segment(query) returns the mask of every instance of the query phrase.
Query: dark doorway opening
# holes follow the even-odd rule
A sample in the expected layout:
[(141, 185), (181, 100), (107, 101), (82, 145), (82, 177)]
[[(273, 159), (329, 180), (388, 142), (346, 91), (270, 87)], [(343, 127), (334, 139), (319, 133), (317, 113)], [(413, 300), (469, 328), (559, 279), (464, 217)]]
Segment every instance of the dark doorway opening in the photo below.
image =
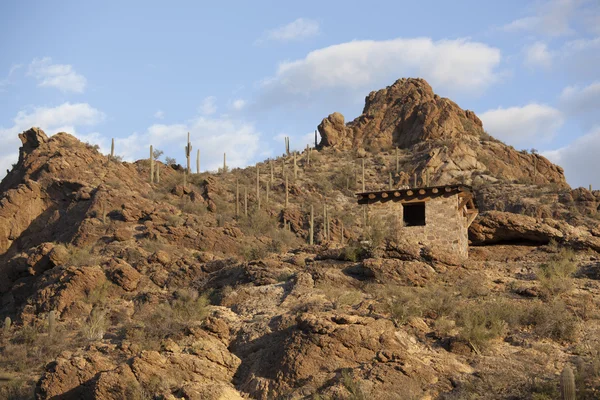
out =
[(403, 204), (403, 220), (405, 226), (426, 226), (425, 211), (425, 202), (420, 202), (418, 203), (413, 203)]

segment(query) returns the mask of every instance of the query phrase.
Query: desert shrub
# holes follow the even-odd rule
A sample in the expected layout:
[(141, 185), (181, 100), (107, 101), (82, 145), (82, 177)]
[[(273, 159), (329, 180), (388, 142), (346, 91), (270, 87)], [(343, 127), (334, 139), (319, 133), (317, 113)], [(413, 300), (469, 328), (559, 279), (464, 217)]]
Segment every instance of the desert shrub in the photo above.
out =
[(106, 312), (98, 307), (94, 307), (86, 320), (81, 327), (81, 333), (84, 338), (88, 340), (98, 340), (102, 339), (105, 333), (108, 326), (108, 322), (106, 316)]
[(165, 243), (163, 239), (154, 239), (146, 238), (139, 241), (140, 247), (147, 251), (147, 252), (154, 253), (161, 250), (164, 251), (168, 251), (170, 247), (167, 243)]
[(523, 324), (532, 326), (534, 333), (539, 336), (553, 339), (559, 341), (572, 341), (575, 339), (579, 324), (577, 319), (567, 308), (564, 303), (558, 300), (548, 303), (537, 302), (528, 308), (522, 318)]
[(354, 171), (350, 168), (343, 168), (337, 171), (331, 176), (330, 181), (333, 189), (341, 191), (345, 191), (350, 190), (355, 186), (354, 177)]
[(91, 246), (81, 247), (77, 247), (70, 244), (65, 247), (67, 251), (67, 257), (64, 264), (68, 266), (74, 266), (78, 267), (83, 266), (91, 266), (98, 265), (101, 260), (100, 256), (93, 254), (92, 251)]
[(247, 245), (242, 247), (240, 251), (240, 255), (243, 260), (250, 261), (259, 260), (267, 257), (269, 253), (266, 246), (258, 244), (256, 245)]
[(505, 333), (507, 325), (502, 316), (497, 313), (497, 309), (490, 309), (487, 302), (471, 305), (464, 305), (457, 314), (457, 324), (460, 329), (459, 337), (471, 345), (474, 349), (478, 350), (486, 347), (490, 340), (500, 337)]
[(362, 296), (361, 292), (355, 289), (351, 289), (334, 285), (334, 284), (328, 282), (317, 284), (316, 288), (322, 291), (325, 295), (327, 299), (331, 302), (334, 309), (338, 309), (342, 307), (349, 306), (353, 306), (357, 304), (362, 300)]
[(169, 214), (165, 216), (166, 223), (165, 221), (165, 226), (178, 227), (182, 225), (183, 225), (184, 220), (178, 215), (173, 214)]
[(416, 292), (416, 291), (411, 288), (403, 288), (394, 292), (393, 294), (388, 294), (387, 299), (384, 304), (385, 309), (388, 311), (393, 322), (397, 325), (401, 325), (407, 322), (411, 317), (418, 317), (423, 315), (423, 307), (419, 297)]
[(434, 328), (439, 337), (450, 337), (456, 326), (455, 321), (447, 318), (448, 317), (443, 316), (435, 320), (434, 324)]
[(544, 296), (548, 298), (564, 293), (570, 290), (573, 284), (571, 276), (576, 270), (576, 264), (574, 261), (574, 253), (572, 250), (562, 249), (551, 258), (550, 262), (541, 265), (538, 272), (537, 277), (540, 282), (542, 290)]
[(395, 231), (396, 226), (392, 224), (389, 224), (387, 220), (381, 216), (377, 215), (373, 215), (368, 217), (368, 222), (363, 232), (364, 235), (369, 244), (369, 249), (373, 250), (383, 245), (388, 240), (394, 240), (397, 236), (397, 231)]
[(341, 258), (346, 261), (356, 262), (361, 259), (364, 255), (365, 250), (358, 243), (352, 242), (344, 247), (341, 252)]
[(471, 275), (462, 280), (460, 284), (460, 291), (462, 295), (467, 298), (472, 298), (483, 297), (488, 295), (490, 291), (485, 284), (486, 282), (484, 274), (474, 274), (476, 275)]
[(104, 280), (103, 282), (97, 285), (87, 292), (84, 301), (94, 306), (104, 306), (108, 300), (110, 294), (116, 290), (116, 286), (107, 280)]
[(253, 236), (268, 235), (272, 233), (277, 227), (276, 221), (263, 210), (258, 210), (247, 215), (249, 216), (239, 216), (238, 225), (244, 234)]
[(360, 383), (353, 378), (351, 373), (347, 370), (343, 370), (341, 374), (340, 382), (341, 382), (343, 386), (350, 395), (346, 398), (349, 400), (366, 400), (367, 398), (362, 389)]
[(182, 333), (188, 327), (193, 326), (202, 322), (208, 314), (208, 309), (209, 301), (206, 295), (199, 296), (197, 291), (188, 289), (181, 289), (174, 293), (174, 297), (170, 302), (157, 305), (143, 305), (134, 315), (134, 325), (128, 328), (126, 334), (129, 340), (137, 342), (145, 348), (151, 348), (156, 349), (162, 340), (168, 337), (176, 337)]

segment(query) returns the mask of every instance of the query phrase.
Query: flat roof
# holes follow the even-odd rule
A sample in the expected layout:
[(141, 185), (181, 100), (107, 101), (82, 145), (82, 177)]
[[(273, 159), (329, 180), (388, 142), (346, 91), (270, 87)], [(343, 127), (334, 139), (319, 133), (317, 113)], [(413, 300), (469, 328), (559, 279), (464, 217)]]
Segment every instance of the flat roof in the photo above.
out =
[(398, 189), (378, 191), (368, 191), (356, 193), (359, 204), (366, 204), (378, 201), (387, 201), (391, 200), (404, 201), (413, 201), (428, 198), (460, 194), (464, 197), (468, 197), (473, 199), (472, 207), (475, 207), (473, 195), (473, 190), (471, 186), (460, 184), (448, 185), (410, 188), (406, 189)]

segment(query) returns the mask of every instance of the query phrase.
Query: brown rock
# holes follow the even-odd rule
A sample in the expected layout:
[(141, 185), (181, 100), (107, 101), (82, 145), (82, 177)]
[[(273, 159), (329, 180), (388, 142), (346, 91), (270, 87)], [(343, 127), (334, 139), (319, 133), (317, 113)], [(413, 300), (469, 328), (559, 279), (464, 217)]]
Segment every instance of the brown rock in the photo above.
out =
[(133, 233), (128, 229), (124, 228), (120, 228), (115, 231), (114, 235), (114, 239), (117, 241), (121, 242), (126, 241), (132, 239), (133, 235)]
[(109, 263), (107, 270), (108, 277), (115, 283), (127, 291), (132, 291), (137, 288), (141, 275), (139, 272), (130, 265), (124, 261), (119, 259), (112, 259)]

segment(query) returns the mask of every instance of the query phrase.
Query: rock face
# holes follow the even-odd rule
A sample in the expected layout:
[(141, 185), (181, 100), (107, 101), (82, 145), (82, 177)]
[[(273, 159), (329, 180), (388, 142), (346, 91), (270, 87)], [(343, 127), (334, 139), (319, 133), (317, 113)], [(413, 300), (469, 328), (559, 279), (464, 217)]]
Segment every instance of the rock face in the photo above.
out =
[(490, 137), (484, 130), (481, 120), (471, 110), (464, 110), (450, 100), (436, 95), (429, 84), (423, 79), (403, 78), (386, 88), (372, 92), (367, 96), (362, 115), (345, 125), (343, 114), (334, 113), (325, 118), (318, 127), (321, 137), (320, 148), (330, 147), (343, 150), (362, 149), (375, 152), (388, 151), (396, 147), (411, 151), (403, 162), (403, 170), (418, 175), (419, 184), (424, 184), (426, 174), (428, 183), (442, 184), (483, 182), (492, 182), (498, 179), (512, 181), (530, 181), (540, 184), (553, 182), (566, 187), (563, 170), (540, 155), (520, 152)]

